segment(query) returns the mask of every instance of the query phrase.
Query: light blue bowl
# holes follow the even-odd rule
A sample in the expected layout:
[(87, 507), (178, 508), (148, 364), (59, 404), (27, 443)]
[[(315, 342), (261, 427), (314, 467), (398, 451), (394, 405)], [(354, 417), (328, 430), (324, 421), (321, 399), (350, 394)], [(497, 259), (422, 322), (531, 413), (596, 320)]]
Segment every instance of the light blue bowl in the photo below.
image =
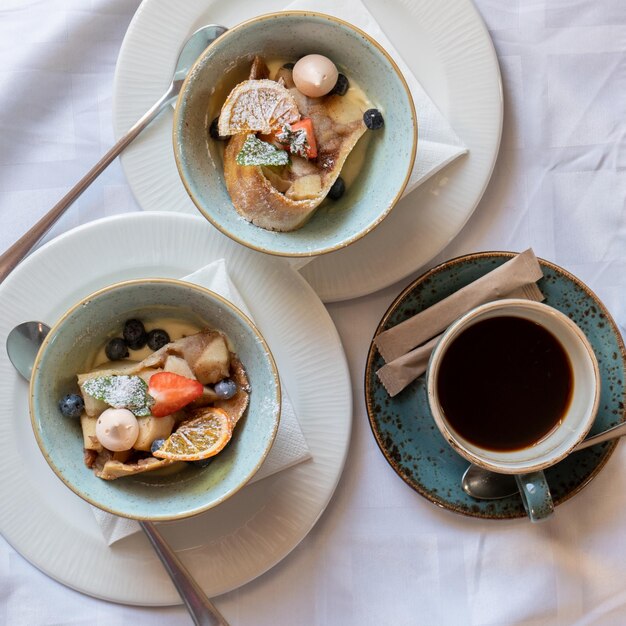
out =
[[(401, 196), (413, 167), (417, 142), (417, 122), (412, 97), (400, 70), (379, 44), (359, 29), (337, 18), (313, 12), (281, 12), (258, 17), (230, 29), (207, 49), (192, 68), (181, 90), (176, 109), (173, 132), (174, 153), (181, 178), (191, 198), (201, 212), (214, 226), (233, 239), (253, 249), (277, 255), (297, 257), (317, 255), (343, 248), (367, 234), (383, 220)], [(297, 59), (309, 53), (319, 53), (332, 59), (341, 71), (362, 88), (375, 107), (381, 110), (385, 121), (384, 129), (371, 132), (364, 165), (356, 181), (339, 201), (323, 203), (308, 223), (296, 231), (283, 233), (265, 230), (244, 220), (233, 207), (223, 179), (221, 155), (215, 141), (208, 138), (208, 129), (216, 107), (218, 113), (222, 103), (213, 101), (215, 88), (223, 81), (236, 83), (246, 78), (245, 73), (256, 53), (271, 58)]]
[[(156, 521), (179, 519), (197, 514), (218, 504), (234, 494), (249, 481), (262, 464), (273, 443), (279, 423), (281, 394), (277, 370), (269, 348), (257, 329), (243, 313), (218, 295), (201, 287), (172, 279), (147, 279), (119, 283), (92, 294), (66, 312), (51, 330), (40, 350), (34, 366), (30, 389), (30, 410), (33, 429), (40, 448), (50, 466), (61, 480), (80, 497), (103, 510), (125, 517)], [(151, 472), (108, 481), (100, 479), (84, 465), (81, 427), (79, 421), (62, 417), (57, 403), (64, 394), (77, 391), (76, 374), (89, 370), (91, 356), (112, 337), (119, 334), (125, 320), (131, 318), (149, 319), (163, 316), (171, 316), (223, 331), (230, 339), (247, 372), (251, 387), (250, 402), (247, 412), (237, 425), (230, 442), (206, 469), (187, 466), (176, 474), (158, 476)]]

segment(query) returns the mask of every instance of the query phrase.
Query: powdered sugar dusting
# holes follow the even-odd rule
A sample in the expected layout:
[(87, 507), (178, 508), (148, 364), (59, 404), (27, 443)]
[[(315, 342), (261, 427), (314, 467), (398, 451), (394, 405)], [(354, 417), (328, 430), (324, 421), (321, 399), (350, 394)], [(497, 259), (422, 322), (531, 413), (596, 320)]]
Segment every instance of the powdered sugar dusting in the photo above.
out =
[(285, 124), (294, 123), (299, 120), (300, 116), (296, 102), (290, 92), (284, 87), (275, 81), (267, 79), (243, 81), (232, 90), (223, 106), (219, 119), (219, 134), (225, 136), (231, 135), (237, 132), (260, 132), (268, 134)]

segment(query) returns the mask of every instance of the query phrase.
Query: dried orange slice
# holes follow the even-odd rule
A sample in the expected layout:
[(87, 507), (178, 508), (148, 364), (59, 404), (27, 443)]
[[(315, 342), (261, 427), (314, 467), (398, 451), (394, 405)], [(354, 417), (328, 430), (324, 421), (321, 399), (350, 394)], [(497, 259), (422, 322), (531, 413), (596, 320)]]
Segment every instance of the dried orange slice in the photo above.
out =
[(219, 118), (218, 132), (220, 136), (228, 136), (242, 133), (259, 132), (266, 134), (281, 128), (286, 124), (296, 123), (301, 118), (294, 98), (284, 86), (275, 81), (267, 79), (248, 80), (238, 84), (231, 92), (224, 103)]
[(231, 438), (233, 429), (230, 418), (224, 410), (213, 407), (206, 407), (193, 412), (194, 417), (182, 423), (153, 455), (158, 458), (176, 461), (194, 461), (208, 458), (215, 455), (222, 450)]

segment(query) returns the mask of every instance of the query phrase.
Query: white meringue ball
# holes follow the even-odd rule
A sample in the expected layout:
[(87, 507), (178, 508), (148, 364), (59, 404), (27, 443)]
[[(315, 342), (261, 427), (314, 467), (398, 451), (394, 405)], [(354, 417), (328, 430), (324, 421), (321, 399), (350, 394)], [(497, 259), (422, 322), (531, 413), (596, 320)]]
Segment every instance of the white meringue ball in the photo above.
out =
[(96, 423), (96, 436), (101, 445), (107, 449), (113, 451), (125, 451), (131, 449), (136, 441), (139, 433), (139, 427), (138, 422), (135, 416), (130, 410), (123, 408), (110, 408), (103, 411)]
[(325, 56), (317, 54), (310, 54), (299, 59), (294, 66), (292, 76), (297, 89), (305, 95), (314, 98), (323, 96), (329, 93), (333, 88), (337, 82), (338, 74), (337, 68), (333, 62)]

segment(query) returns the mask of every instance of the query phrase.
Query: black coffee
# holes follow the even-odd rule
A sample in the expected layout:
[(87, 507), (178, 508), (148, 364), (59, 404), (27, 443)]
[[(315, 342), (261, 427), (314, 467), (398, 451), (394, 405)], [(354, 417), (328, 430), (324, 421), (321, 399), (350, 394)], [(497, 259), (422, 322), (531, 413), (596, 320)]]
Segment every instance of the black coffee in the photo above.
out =
[(572, 368), (568, 357), (558, 340), (548, 331), (536, 323), (519, 317), (503, 316), (480, 321), (465, 330), (450, 344), (441, 361), (437, 389), (442, 409), (449, 424), (461, 437), (482, 448), (498, 451), (510, 451), (525, 448), (537, 442), (554, 429), (566, 413), (572, 396), (573, 378)]

